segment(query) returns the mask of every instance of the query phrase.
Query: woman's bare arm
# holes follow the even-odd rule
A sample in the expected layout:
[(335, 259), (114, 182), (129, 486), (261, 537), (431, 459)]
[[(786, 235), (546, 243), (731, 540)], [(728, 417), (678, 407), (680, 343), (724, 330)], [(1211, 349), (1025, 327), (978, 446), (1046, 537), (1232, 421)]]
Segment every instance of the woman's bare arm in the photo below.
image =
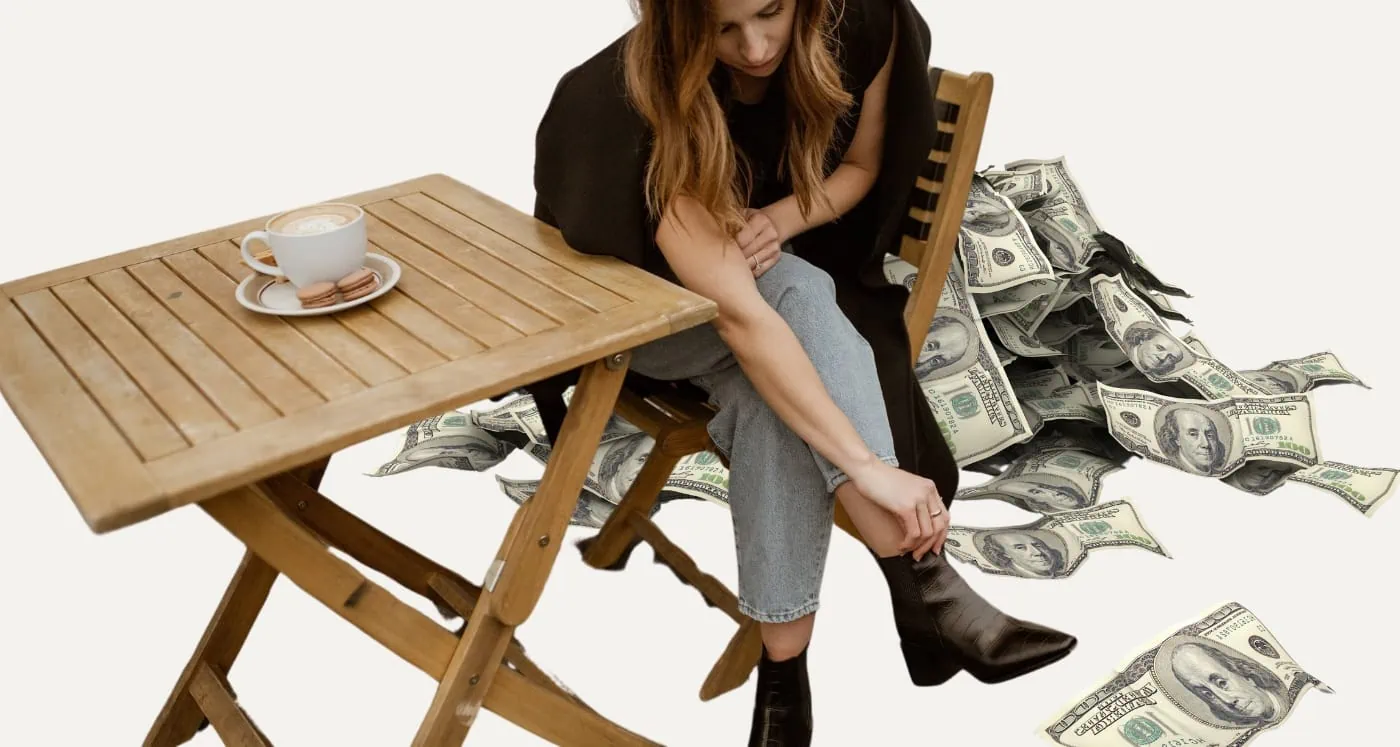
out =
[(854, 134), (841, 163), (823, 183), (835, 212), (819, 200), (814, 204), (812, 212), (804, 218), (793, 194), (763, 208), (777, 230), (779, 243), (845, 214), (863, 199), (873, 186), (879, 174), (883, 152), (887, 100), (891, 68), (898, 37), (897, 19), (885, 62), (863, 95), (861, 111)]
[(662, 221), (655, 239), (683, 286), (716, 302), (719, 314), (713, 324), (754, 386), (780, 419), (811, 447), (853, 478), (878, 461), (849, 420), (832, 400), (809, 357), (786, 322), (758, 292), (752, 272), (737, 244), (725, 234), (716, 221), (694, 199), (678, 196)]

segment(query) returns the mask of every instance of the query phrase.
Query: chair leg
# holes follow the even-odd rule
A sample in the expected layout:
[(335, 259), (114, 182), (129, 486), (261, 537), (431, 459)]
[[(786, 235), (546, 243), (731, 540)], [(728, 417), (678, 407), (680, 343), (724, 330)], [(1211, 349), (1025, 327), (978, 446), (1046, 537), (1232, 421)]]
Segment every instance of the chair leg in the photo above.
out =
[(577, 543), (585, 562), (593, 568), (616, 571), (625, 568), (632, 551), (641, 541), (629, 520), (630, 516), (649, 517), (660, 493), (682, 455), (677, 455), (665, 447), (666, 440), (663, 434), (649, 455), (646, 462), (619, 505), (614, 509), (598, 534)]

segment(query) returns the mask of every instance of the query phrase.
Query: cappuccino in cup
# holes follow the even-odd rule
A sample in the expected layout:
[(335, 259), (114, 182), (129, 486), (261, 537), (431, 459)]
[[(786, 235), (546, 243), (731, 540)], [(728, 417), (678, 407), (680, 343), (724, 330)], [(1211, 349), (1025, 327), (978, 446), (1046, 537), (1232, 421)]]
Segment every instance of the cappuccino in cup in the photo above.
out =
[[(241, 241), (241, 253), (245, 263), (259, 272), (285, 278), (298, 288), (320, 282), (335, 282), (364, 266), (368, 246), (364, 212), (359, 206), (346, 203), (323, 203), (299, 208), (279, 214), (266, 222), (265, 229), (251, 232)], [(263, 263), (250, 251), (254, 241), (261, 241), (271, 249), (276, 264)]]

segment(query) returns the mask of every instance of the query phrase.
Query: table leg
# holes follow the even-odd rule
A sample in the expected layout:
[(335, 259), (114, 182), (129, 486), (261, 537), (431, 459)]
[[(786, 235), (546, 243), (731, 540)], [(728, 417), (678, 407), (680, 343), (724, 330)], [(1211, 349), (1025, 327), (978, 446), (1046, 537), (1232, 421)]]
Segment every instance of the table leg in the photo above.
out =
[(527, 619), (542, 592), (606, 424), (613, 411), (630, 355), (620, 354), (605, 361), (598, 361), (584, 368), (536, 494), (517, 511), (458, 644), (429, 709), (412, 743), (414, 747), (461, 746), (486, 697), (516, 627)]
[[(244, 556), (191, 658), (143, 743), (147, 747), (171, 747), (187, 742), (205, 724), (205, 715), (189, 691), (202, 663), (223, 674), (229, 672), (264, 604), (278, 572), (249, 550)], [(327, 458), (297, 470), (298, 474), (310, 484), (318, 486), (329, 462)]]

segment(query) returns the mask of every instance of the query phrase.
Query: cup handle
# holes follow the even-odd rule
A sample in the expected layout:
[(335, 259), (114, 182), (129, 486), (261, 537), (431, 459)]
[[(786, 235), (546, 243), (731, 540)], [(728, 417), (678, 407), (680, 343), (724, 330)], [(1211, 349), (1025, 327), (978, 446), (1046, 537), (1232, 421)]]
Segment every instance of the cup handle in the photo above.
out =
[(243, 261), (255, 270), (261, 273), (277, 277), (285, 277), (285, 273), (279, 268), (266, 264), (252, 256), (249, 248), (251, 241), (260, 240), (265, 244), (269, 243), (267, 231), (257, 230), (246, 235), (241, 241), (240, 248)]

